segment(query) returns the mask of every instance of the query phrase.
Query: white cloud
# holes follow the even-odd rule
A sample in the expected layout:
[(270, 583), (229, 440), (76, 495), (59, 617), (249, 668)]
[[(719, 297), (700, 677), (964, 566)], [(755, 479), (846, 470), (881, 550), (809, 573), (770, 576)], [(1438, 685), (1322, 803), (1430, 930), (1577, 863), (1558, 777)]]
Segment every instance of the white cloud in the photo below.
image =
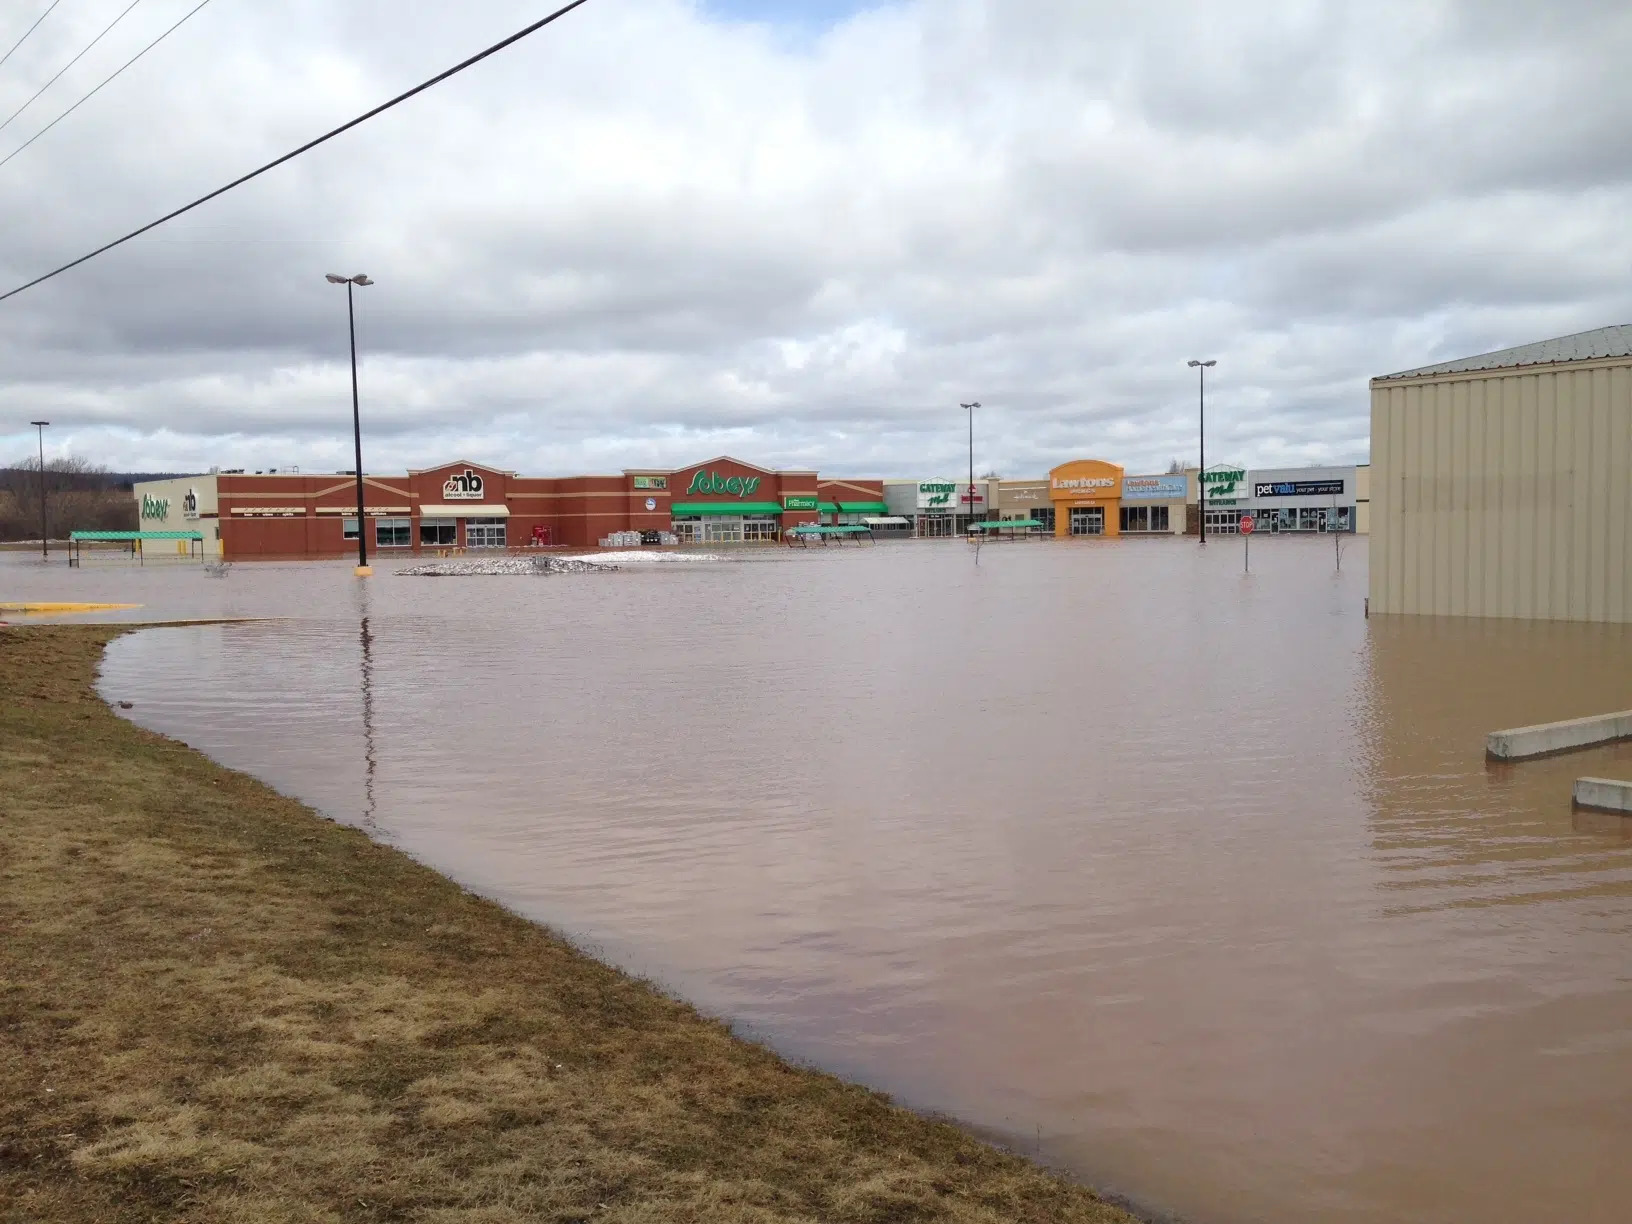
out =
[[(424, 465), (457, 454), (543, 473), (679, 462), (722, 451), (841, 474), (961, 471), (965, 399), (980, 399), (976, 464), (1020, 475), (1084, 454), (1150, 469), (1195, 453), (1193, 355), (1219, 358), (1209, 395), (1209, 452), (1259, 464), (1364, 458), (1369, 374), (1629, 318), (1628, 257), (1632, 17), (1620, 4), (1258, 3), (930, 0), (875, 9), (814, 29), (723, 21), (681, 0), (594, 0), (544, 33), (226, 198), (0, 308), (0, 455), (26, 450), (25, 421), (44, 413), (56, 444), (122, 468), (349, 464), (349, 393), (343, 301), (322, 273), (368, 271), (379, 283), (357, 295), (368, 464), (379, 470)], [(0, 273), (15, 284), (312, 136), (538, 16), (520, 0), (458, 6), (239, 0), (208, 7), (163, 48), (0, 172)], [(0, 109), (17, 105), (112, 15), (114, 0), (63, 7), (0, 75)], [(0, 138), (4, 152), (185, 10), (182, 0), (147, 4)]]

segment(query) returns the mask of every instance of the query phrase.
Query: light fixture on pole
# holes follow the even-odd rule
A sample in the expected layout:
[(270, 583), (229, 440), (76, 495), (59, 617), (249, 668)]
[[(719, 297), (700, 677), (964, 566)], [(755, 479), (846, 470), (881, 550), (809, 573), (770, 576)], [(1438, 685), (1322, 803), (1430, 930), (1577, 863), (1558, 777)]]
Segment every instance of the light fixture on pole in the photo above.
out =
[(39, 490), (41, 505), (41, 528), (42, 560), (48, 560), (48, 540), (45, 473), (43, 454), (43, 428), (49, 425), (49, 421), (33, 421), (29, 423), (37, 428), (39, 451)]
[(363, 274), (347, 277), (326, 273), (328, 283), (347, 285), (348, 323), (350, 338), (352, 392), (353, 405), (358, 544), (358, 564), (355, 571), (358, 576), (366, 577), (372, 573), (367, 558), (364, 510), (364, 485), (361, 452), (354, 308), (352, 286), (369, 286), (375, 282)]
[(977, 402), (961, 403), (961, 407), (968, 412), (969, 422), (969, 482), (967, 488), (967, 500), (970, 518), (970, 524), (966, 526), (966, 534), (972, 534), (975, 495), (974, 484), (973, 441), (973, 411), (981, 407), (981, 403)]
[(1199, 446), (1200, 452), (1198, 472), (1198, 506), (1200, 543), (1205, 546), (1207, 533), (1206, 514), (1205, 461), (1205, 374), (1207, 369), (1216, 366), (1216, 359), (1202, 360), (1191, 359), (1187, 366), (1198, 369), (1199, 381)]

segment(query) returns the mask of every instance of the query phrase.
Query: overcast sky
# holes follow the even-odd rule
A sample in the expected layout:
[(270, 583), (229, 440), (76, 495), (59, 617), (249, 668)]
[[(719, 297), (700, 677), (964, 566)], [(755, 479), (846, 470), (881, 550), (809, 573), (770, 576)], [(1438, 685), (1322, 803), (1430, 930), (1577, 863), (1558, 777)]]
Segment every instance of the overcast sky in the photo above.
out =
[[(462, 457), (542, 475), (683, 463), (722, 454), (836, 474), (922, 476), (960, 472), (967, 463), (964, 400), (977, 400), (976, 464), (1009, 475), (1034, 475), (1069, 457), (1105, 457), (1142, 472), (1197, 454), (1194, 356), (1219, 360), (1209, 384), (1208, 458), (1262, 467), (1367, 458), (1368, 376), (1632, 318), (1632, 6), (1621, 2), (1214, 0), (930, 0), (870, 7), (841, 0), (594, 0), (539, 35), (235, 193), (0, 307), (0, 462), (33, 451), (32, 418), (49, 418), (48, 446), (126, 470), (350, 466), (344, 291), (322, 280), (329, 270), (375, 277), (357, 298), (366, 466), (384, 472)], [(9, 288), (227, 181), (541, 16), (552, 0), (214, 0), (165, 44), (0, 171), (0, 273)], [(100, 44), (0, 133), (3, 157), (197, 2), (143, 0)], [(0, 119), (16, 110), (130, 0), (64, 0), (0, 71)], [(49, 1), (0, 4), (0, 55)]]

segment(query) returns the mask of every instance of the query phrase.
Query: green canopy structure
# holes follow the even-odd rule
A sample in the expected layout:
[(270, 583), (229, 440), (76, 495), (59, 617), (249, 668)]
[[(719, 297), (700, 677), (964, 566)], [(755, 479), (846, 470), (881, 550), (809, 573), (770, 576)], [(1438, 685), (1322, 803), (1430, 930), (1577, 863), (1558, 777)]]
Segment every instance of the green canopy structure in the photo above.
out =
[(676, 518), (687, 517), (720, 517), (744, 515), (780, 515), (783, 511), (782, 504), (775, 502), (740, 502), (672, 502), (670, 508), (671, 516)]
[(71, 567), (80, 567), (83, 560), (83, 545), (99, 543), (117, 543), (127, 545), (131, 557), (145, 566), (145, 550), (140, 546), (147, 541), (184, 541), (188, 543), (186, 554), (188, 558), (203, 559), (203, 533), (197, 530), (111, 531), (89, 530), (78, 530), (70, 532), (70, 550), (69, 563)]

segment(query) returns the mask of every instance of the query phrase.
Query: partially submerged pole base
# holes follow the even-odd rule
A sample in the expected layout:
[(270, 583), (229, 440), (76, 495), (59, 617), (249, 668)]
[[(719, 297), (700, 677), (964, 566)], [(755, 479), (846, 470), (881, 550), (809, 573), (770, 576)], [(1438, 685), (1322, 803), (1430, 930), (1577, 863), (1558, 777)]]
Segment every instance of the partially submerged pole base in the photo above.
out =
[(372, 576), (373, 570), (371, 566), (365, 565), (354, 566), (354, 574), (359, 577), (367, 577)]

